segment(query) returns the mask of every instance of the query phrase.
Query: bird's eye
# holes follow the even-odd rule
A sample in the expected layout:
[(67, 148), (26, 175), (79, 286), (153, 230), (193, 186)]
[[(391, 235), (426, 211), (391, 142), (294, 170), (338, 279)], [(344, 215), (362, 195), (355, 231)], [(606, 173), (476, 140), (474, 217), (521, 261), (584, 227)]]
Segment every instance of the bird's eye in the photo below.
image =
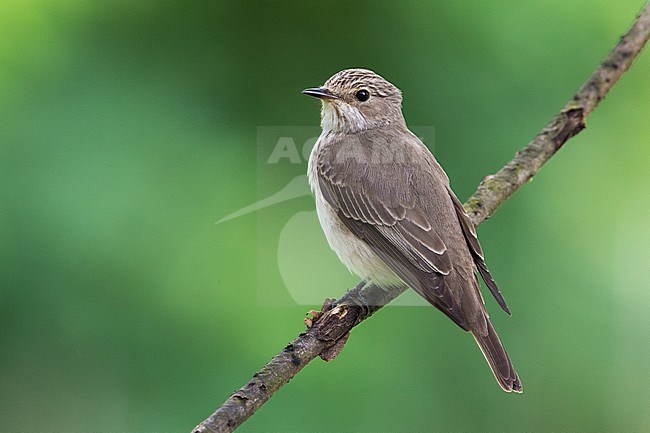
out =
[(363, 89), (358, 91), (355, 94), (356, 98), (361, 102), (365, 102), (366, 101), (370, 98), (370, 94), (368, 90)]

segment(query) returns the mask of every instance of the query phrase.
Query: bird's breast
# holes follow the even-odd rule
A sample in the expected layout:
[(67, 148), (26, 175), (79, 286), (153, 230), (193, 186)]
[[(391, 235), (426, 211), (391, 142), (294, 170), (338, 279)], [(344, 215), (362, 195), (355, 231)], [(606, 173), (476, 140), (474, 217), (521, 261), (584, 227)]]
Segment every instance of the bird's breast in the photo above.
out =
[(375, 284), (387, 286), (404, 285), (403, 281), (376, 255), (368, 245), (349, 230), (342, 221), (333, 206), (328, 203), (321, 191), (319, 182), (318, 155), (324, 143), (328, 138), (327, 134), (322, 134), (311, 153), (308, 165), (308, 177), (310, 185), (315, 197), (316, 208), (319, 221), (330, 247), (337, 255), (342, 263), (352, 272), (364, 279), (370, 280)]

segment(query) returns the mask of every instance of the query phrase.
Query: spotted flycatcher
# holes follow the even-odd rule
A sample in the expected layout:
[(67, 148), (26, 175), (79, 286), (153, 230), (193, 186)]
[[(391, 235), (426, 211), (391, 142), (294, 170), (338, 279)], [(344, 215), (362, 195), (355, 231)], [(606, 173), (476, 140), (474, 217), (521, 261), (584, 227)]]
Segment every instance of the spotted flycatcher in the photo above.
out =
[(308, 170), (309, 182), (314, 193), (319, 220), (331, 247), (346, 266), (366, 281), (381, 287), (408, 286), (474, 337), (490, 366), (500, 386), (506, 391), (522, 392), (522, 385), (485, 309), (477, 274), (481, 276), (500, 306), (509, 314), (509, 310), (488, 269), (473, 225), (460, 202), (450, 187), (447, 175), (427, 148), (407, 127), (401, 111), (402, 96), (399, 89), (372, 71), (363, 69), (348, 69), (335, 74), (321, 87), (305, 89), (302, 93), (319, 98), (322, 102), (321, 119), (322, 132), (310, 155)]

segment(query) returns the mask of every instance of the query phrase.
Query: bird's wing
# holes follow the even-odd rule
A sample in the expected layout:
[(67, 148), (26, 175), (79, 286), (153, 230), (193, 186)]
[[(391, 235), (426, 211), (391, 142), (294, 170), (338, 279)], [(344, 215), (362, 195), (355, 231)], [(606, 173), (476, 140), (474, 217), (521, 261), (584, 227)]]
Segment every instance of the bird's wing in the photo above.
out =
[(474, 225), (465, 210), (461, 202), (452, 191), (448, 187), (448, 193), (451, 198), (464, 235), (473, 257), (475, 263), (479, 273), (499, 305), (507, 314), (511, 314), (506, 302), (498, 288), (486, 265), (482, 249), (478, 240)]
[[(374, 252), (407, 284), (466, 331), (468, 326), (460, 306), (461, 295), (454, 293), (447, 284), (444, 277), (450, 273), (452, 266), (447, 247), (434, 227), (430, 218), (423, 210), (419, 202), (426, 193), (418, 190), (414, 182), (422, 184), (417, 178), (424, 172), (413, 165), (392, 163), (369, 163), (358, 158), (358, 154), (344, 155), (355, 150), (348, 147), (360, 144), (343, 142), (320, 155), (317, 160), (318, 180), (321, 193), (348, 229), (371, 247)], [(444, 183), (430, 179), (432, 184), (444, 193)]]

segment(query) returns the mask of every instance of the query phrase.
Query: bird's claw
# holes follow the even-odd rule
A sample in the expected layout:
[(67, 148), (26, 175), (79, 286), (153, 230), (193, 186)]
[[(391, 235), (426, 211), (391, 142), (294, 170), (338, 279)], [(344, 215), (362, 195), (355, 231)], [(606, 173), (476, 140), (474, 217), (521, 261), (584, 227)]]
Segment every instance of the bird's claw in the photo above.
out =
[(312, 328), (315, 322), (322, 316), (322, 312), (321, 311), (313, 310), (309, 310), (306, 314), (307, 317), (305, 317), (304, 322), (307, 328)]
[(336, 304), (336, 300), (334, 299), (327, 298), (324, 302), (322, 307), (320, 311), (314, 310), (309, 310), (306, 314), (307, 317), (303, 320), (308, 329), (309, 328), (312, 328), (315, 323), (323, 316), (323, 314), (332, 309)]

